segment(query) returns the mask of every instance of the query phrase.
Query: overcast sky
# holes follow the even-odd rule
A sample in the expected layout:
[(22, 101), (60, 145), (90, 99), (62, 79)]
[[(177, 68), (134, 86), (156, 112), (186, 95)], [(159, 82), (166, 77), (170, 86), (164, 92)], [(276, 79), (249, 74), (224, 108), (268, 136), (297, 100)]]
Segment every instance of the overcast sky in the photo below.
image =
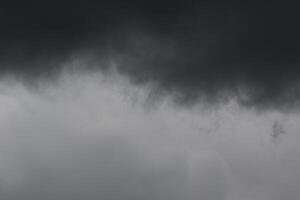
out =
[(237, 1), (123, 1), (75, 2), (47, 1), (12, 2), (0, 6), (0, 198), (4, 200), (134, 200), (298, 200), (300, 196), (300, 149), (299, 76), (300, 30), (297, 25), (300, 18), (296, 5), (288, 2), (273, 2), (268, 5), (260, 1), (241, 3)]

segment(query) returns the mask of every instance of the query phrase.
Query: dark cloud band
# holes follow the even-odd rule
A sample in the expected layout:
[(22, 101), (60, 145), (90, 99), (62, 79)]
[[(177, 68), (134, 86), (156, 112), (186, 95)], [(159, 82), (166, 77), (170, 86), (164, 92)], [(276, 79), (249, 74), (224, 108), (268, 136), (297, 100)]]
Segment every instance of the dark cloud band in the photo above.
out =
[[(275, 2), (269, 5), (256, 1), (247, 4), (243, 4), (232, 1), (228, 2), (218, 1), (139, 1), (133, 2), (116, 1), (96, 3), (91, 2), (70, 4), (66, 1), (45, 1), (39, 2), (5, 5), (1, 6), (0, 61), (2, 74), (20, 74), (26, 77), (38, 77), (42, 75), (56, 74), (61, 68), (61, 63), (76, 52), (80, 56), (90, 53), (100, 62), (112, 59), (116, 63), (120, 72), (127, 75), (136, 83), (156, 82), (158, 86), (158, 94), (165, 93), (172, 93), (178, 96), (177, 101), (183, 103), (195, 103), (199, 98), (206, 99), (208, 103), (222, 101), (229, 96), (238, 96), (239, 101), (246, 105), (262, 107), (292, 107), (298, 104), (299, 94), (298, 83), (300, 70), (298, 66), (300, 49), (299, 38), (300, 29), (296, 25), (300, 18), (295, 6), (287, 2), (283, 5)], [(241, 87), (246, 96), (240, 93)]]

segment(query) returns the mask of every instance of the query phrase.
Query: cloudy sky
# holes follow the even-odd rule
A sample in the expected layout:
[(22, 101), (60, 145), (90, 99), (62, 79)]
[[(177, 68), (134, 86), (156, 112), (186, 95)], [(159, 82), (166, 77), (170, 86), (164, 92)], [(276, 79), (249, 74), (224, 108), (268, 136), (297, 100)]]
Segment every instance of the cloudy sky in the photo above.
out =
[(260, 1), (245, 2), (231, 1), (165, 1), (82, 1), (47, 0), (21, 2), (11, 1), (0, 6), (0, 198), (4, 200), (228, 200), (300, 200), (300, 104), (300, 44), (298, 22), (300, 18), (296, 4), (273, 1), (270, 5)]

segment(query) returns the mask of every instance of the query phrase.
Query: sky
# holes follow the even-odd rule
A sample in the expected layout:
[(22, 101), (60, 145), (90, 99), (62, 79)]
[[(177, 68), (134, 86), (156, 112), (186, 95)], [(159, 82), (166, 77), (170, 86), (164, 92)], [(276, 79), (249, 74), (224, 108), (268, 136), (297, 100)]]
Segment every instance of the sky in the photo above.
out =
[(299, 76), (300, 30), (296, 24), (300, 19), (296, 5), (288, 1), (267, 3), (259, 1), (246, 2), (230, 1), (116, 1), (46, 1), (12, 2), (0, 4), (0, 198), (4, 200), (78, 200), (82, 199), (125, 200), (281, 200), (298, 200), (300, 196), (300, 149)]

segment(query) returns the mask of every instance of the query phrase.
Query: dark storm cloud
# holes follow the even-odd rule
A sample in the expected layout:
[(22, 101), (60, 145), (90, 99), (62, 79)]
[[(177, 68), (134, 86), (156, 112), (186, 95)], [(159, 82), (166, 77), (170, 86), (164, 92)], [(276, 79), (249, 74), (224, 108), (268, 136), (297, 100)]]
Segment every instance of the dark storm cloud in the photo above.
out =
[(55, 75), (61, 68), (61, 64), (72, 55), (84, 56), (91, 55), (96, 58), (97, 62), (107, 62), (113, 60), (121, 73), (129, 76), (136, 83), (156, 82), (158, 90), (153, 92), (153, 96), (171, 92), (179, 103), (193, 103), (199, 98), (205, 101), (215, 103), (236, 95), (241, 103), (248, 106), (285, 108), (297, 105), (300, 93), (297, 85), (299, 78), (298, 55), (300, 51), (299, 36), (300, 30), (297, 26), (300, 17), (296, 6), (287, 2), (281, 3), (273, 2), (268, 5), (260, 1), (243, 4), (235, 1), (110, 1), (98, 3), (86, 1), (82, 2), (52, 1), (12, 2), (1, 6), (1, 30), (0, 37), (1, 47), (0, 54), (2, 74), (12, 73), (23, 76), (27, 79), (41, 75)]

